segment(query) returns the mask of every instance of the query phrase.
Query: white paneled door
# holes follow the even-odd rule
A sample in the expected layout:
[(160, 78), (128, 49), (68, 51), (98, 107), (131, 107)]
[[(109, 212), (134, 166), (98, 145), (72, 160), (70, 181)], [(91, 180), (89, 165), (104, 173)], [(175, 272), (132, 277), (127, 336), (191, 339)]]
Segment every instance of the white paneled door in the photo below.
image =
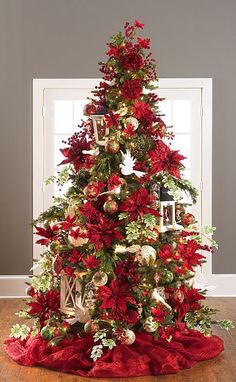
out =
[[(157, 95), (166, 99), (160, 103), (164, 121), (171, 126), (176, 138), (172, 141), (172, 147), (178, 150), (187, 157), (184, 161), (185, 167), (185, 175), (199, 190), (198, 202), (193, 208), (193, 212), (197, 218), (200, 225), (206, 225), (211, 224), (211, 204), (212, 200), (211, 179), (212, 174), (211, 151), (212, 122), (211, 117), (212, 110), (211, 90), (212, 86), (211, 79), (159, 79)], [(61, 141), (66, 141), (78, 128), (81, 118), (86, 119), (83, 115), (83, 107), (87, 102), (87, 97), (91, 96), (91, 92), (100, 80), (96, 79), (39, 79), (34, 81), (34, 218), (51, 204), (52, 195), (59, 195), (66, 190), (61, 190), (55, 185), (44, 187), (44, 181), (59, 170), (58, 164), (64, 159), (59, 149), (66, 145)], [(210, 294), (223, 295), (229, 295), (236, 294), (236, 290), (232, 292), (226, 275), (213, 275), (211, 257), (209, 257), (205, 268), (208, 284), (214, 284), (218, 288)], [(34, 257), (38, 258), (40, 249), (34, 246)], [(223, 289), (221, 284), (225, 285)]]

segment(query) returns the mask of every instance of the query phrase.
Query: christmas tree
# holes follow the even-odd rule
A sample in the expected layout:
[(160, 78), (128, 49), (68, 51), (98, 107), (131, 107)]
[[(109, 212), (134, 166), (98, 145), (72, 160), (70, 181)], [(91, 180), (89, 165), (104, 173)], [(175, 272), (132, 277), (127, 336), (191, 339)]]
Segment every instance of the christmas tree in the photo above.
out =
[(223, 343), (219, 337), (212, 335), (212, 324), (217, 325), (228, 330), (234, 325), (228, 320), (216, 320), (213, 315), (217, 312), (203, 303), (206, 293), (205, 286), (196, 288), (195, 268), (205, 263), (204, 251), (212, 252), (215, 243), (211, 238), (212, 230), (209, 226), (204, 231), (197, 227), (195, 219), (181, 198), (184, 191), (196, 203), (197, 191), (182, 175), (184, 156), (170, 147), (173, 134), (165, 124), (160, 113), (160, 100), (155, 86), (157, 81), (155, 61), (150, 52), (150, 39), (137, 37), (137, 31), (144, 27), (136, 20), (133, 25), (125, 23), (124, 32), (115, 34), (108, 45), (107, 62), (99, 64), (104, 79), (95, 90), (84, 110), (85, 118), (61, 151), (64, 157), (62, 170), (49, 180), (62, 185), (70, 181), (71, 185), (63, 197), (55, 198), (52, 206), (33, 223), (40, 238), (37, 242), (45, 248), (40, 261), (41, 274), (32, 277), (27, 289), (26, 309), (20, 312), (19, 316), (34, 320), (33, 327), (14, 325), (5, 346), (9, 355), (23, 365), (39, 365), (87, 376), (123, 376), (173, 373), (183, 368), (191, 367), (196, 361), (212, 358), (223, 350)]

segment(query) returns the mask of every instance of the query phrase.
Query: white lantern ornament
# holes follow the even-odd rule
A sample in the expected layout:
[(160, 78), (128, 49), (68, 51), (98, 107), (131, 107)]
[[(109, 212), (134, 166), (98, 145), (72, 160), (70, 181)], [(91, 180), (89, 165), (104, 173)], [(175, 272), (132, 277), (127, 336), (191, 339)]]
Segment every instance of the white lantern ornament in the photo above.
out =
[(169, 191), (165, 188), (161, 188), (160, 193), (160, 212), (161, 216), (160, 221), (160, 232), (164, 232), (175, 229), (176, 228), (175, 217), (175, 202), (173, 198), (168, 192)]
[(107, 110), (105, 109), (103, 109), (98, 111), (94, 114), (90, 114), (90, 117), (92, 121), (93, 125), (94, 134), (95, 140), (96, 143), (101, 146), (105, 146), (106, 142), (106, 141), (105, 137), (109, 135), (109, 129), (106, 125), (105, 119), (104, 116), (105, 115)]

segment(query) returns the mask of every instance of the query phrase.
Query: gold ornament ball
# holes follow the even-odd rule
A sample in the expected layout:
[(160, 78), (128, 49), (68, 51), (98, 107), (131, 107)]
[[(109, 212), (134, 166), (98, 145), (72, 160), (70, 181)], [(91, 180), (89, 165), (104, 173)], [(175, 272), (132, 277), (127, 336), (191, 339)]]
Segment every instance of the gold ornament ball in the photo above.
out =
[(119, 115), (121, 116), (125, 116), (127, 113), (128, 112), (128, 108), (125, 106), (121, 107), (118, 111)]
[(148, 245), (143, 245), (140, 250), (137, 254), (136, 257), (139, 262), (144, 265), (150, 265), (154, 263), (156, 259), (156, 251), (152, 246)]
[(162, 273), (162, 280), (169, 283), (173, 281), (174, 277), (173, 272), (169, 270), (164, 270)]
[(41, 335), (43, 339), (48, 340), (52, 339), (54, 334), (54, 329), (48, 326), (44, 326), (41, 330)]
[(130, 345), (134, 343), (136, 338), (135, 334), (132, 330), (128, 329), (127, 329), (122, 337), (121, 342), (121, 343), (126, 345)]
[(114, 139), (108, 139), (105, 144), (105, 151), (108, 153), (113, 154), (117, 153), (120, 149), (120, 145), (119, 141), (118, 141)]
[(104, 204), (103, 206), (103, 210), (107, 213), (109, 214), (113, 214), (117, 212), (118, 210), (118, 204), (113, 199), (109, 198)]
[(152, 316), (148, 316), (150, 317), (147, 317), (143, 323), (143, 326), (144, 330), (148, 332), (149, 333), (154, 332), (158, 329), (159, 325), (159, 324), (156, 320), (155, 322)]
[(107, 281), (108, 281), (108, 277), (106, 273), (101, 271), (96, 272), (93, 276), (92, 280), (93, 284), (97, 287), (100, 287), (106, 285)]
[(90, 321), (89, 321), (85, 323), (84, 328), (85, 333), (89, 334), (87, 333), (89, 333), (93, 334), (97, 332), (99, 330), (99, 326), (96, 322)]

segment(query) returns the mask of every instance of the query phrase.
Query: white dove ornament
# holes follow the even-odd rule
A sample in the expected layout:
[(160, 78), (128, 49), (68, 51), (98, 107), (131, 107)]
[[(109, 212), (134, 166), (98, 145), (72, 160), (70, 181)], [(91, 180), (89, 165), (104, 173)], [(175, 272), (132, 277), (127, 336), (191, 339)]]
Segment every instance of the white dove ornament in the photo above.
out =
[(90, 320), (90, 316), (87, 308), (82, 305), (81, 297), (79, 297), (76, 304), (75, 311), (75, 316), (74, 318), (66, 319), (65, 321), (71, 325), (75, 324), (76, 322), (85, 323)]
[(99, 155), (100, 152), (98, 146), (97, 148), (89, 150), (83, 150), (82, 153), (85, 154), (93, 156), (95, 156)]
[(131, 156), (131, 154), (130, 150), (127, 150), (126, 153), (125, 153), (120, 150), (122, 155), (122, 162), (120, 165), (122, 175), (127, 176), (133, 174), (134, 174), (138, 177), (142, 177), (145, 173), (141, 171), (134, 170), (134, 166), (136, 161), (136, 159)]
[(152, 293), (151, 298), (154, 300), (158, 303), (160, 303), (165, 306), (170, 310), (172, 310), (171, 306), (165, 302), (164, 298), (159, 294), (157, 288), (154, 288)]

